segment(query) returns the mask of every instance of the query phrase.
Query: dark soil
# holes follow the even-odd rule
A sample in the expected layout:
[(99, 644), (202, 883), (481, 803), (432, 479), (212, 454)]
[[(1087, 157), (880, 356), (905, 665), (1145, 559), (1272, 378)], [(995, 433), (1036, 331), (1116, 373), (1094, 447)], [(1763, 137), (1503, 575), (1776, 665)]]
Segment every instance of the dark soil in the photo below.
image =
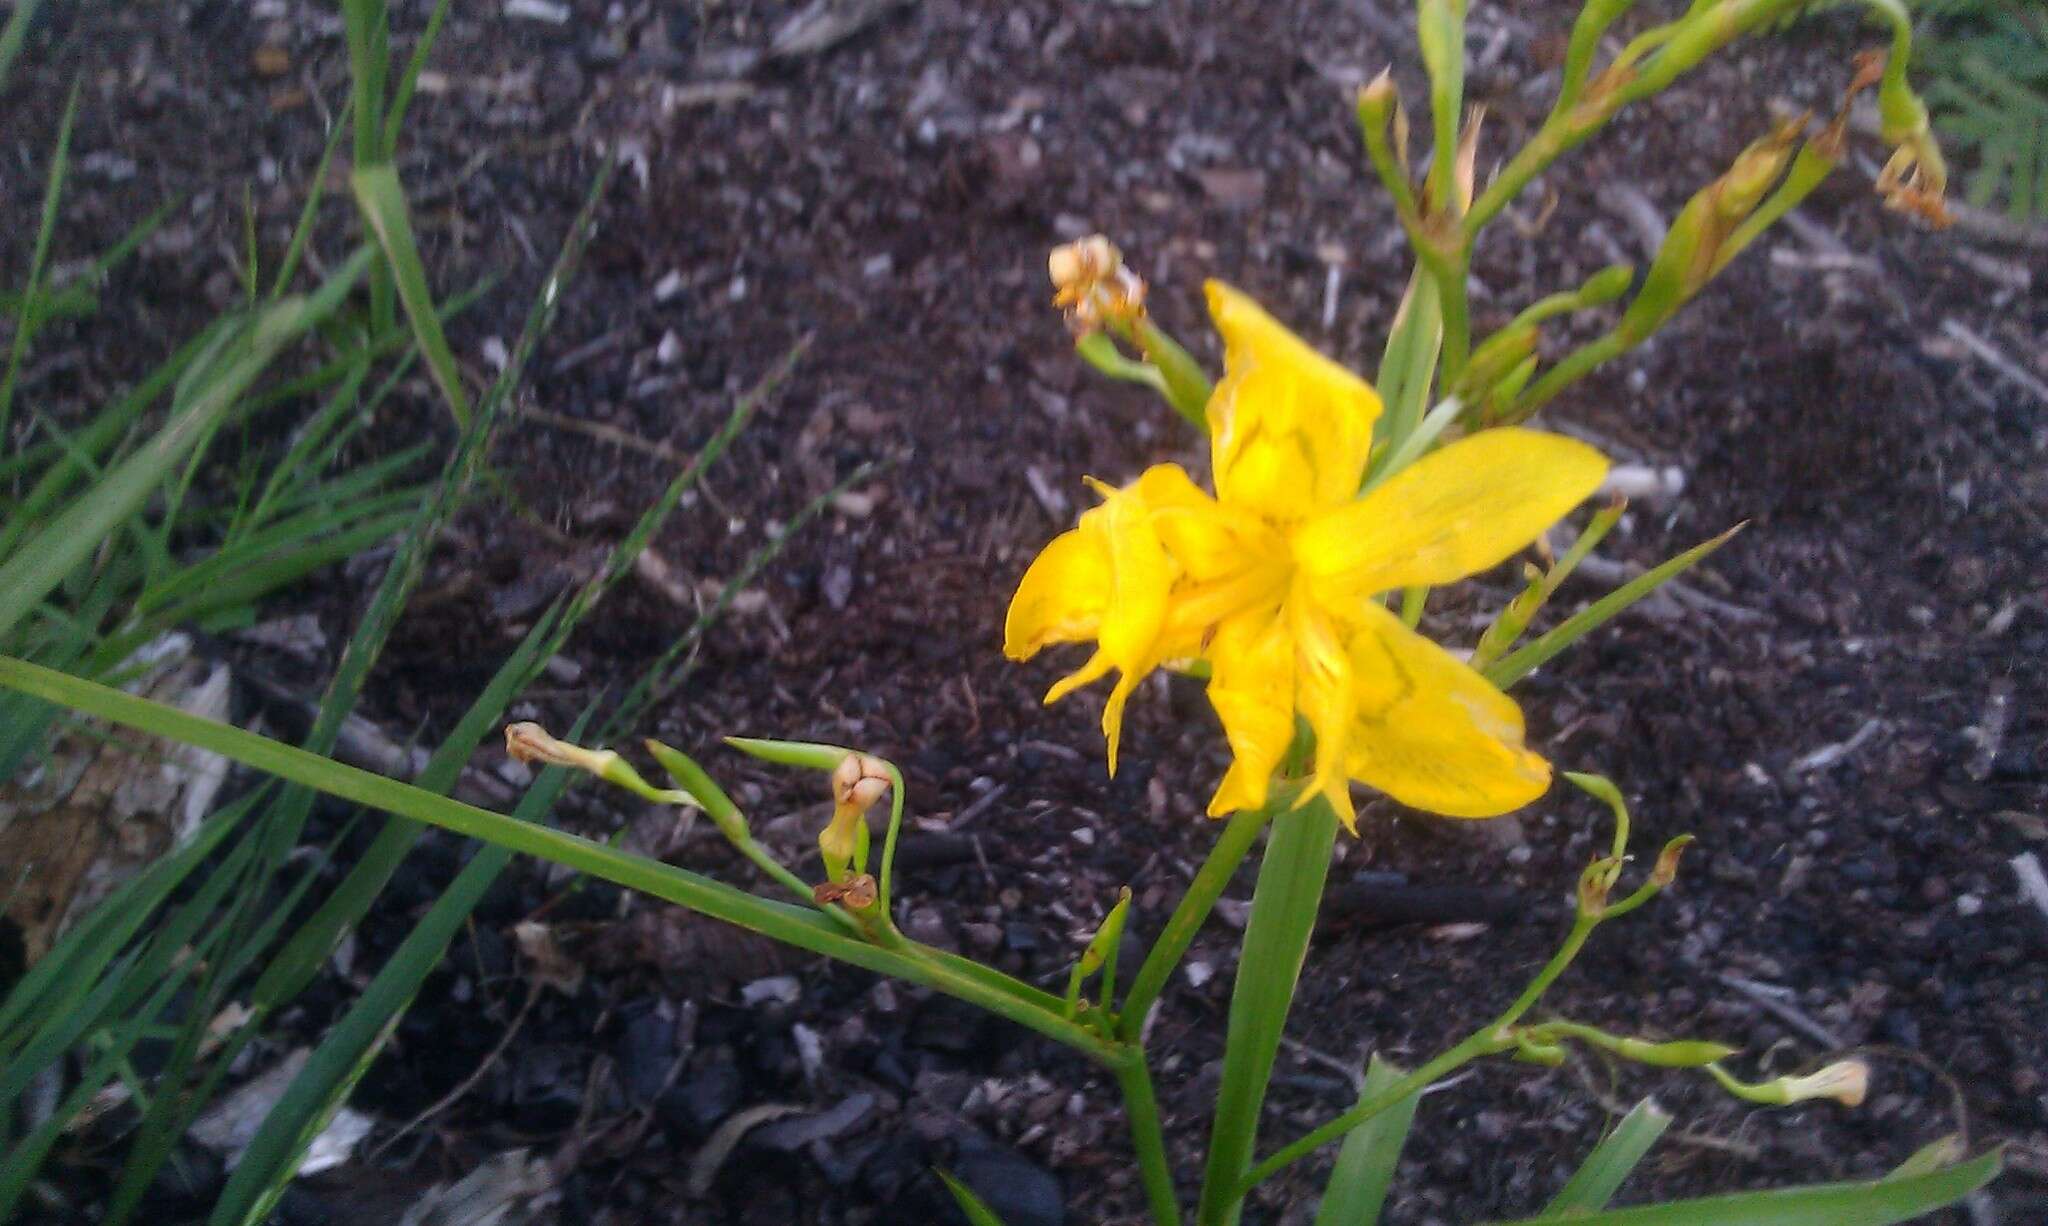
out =
[[(1144, 393), (1092, 377), (1046, 304), (1045, 249), (1093, 229), (1113, 234), (1152, 283), (1155, 316), (1213, 362), (1198, 289), (1208, 275), (1242, 284), (1333, 355), (1370, 370), (1406, 273), (1390, 208), (1357, 156), (1346, 91), (1387, 63), (1417, 63), (1403, 5), (1327, 3), (906, 5), (819, 54), (762, 55), (794, 3), (577, 3), (563, 26), (455, 6), (400, 157), (438, 289), (502, 278), (452, 335), (479, 371), (491, 337), (508, 342), (605, 149), (624, 157), (588, 261), (535, 365), (525, 404), (685, 452), (801, 337), (812, 347), (748, 432), (652, 547), (677, 582), (626, 584), (517, 713), (563, 727), (604, 687), (622, 685), (698, 616), (695, 602), (835, 478), (874, 458), (894, 465), (798, 538), (707, 641), (692, 683), (644, 729), (700, 754), (796, 858), (823, 817), (820, 787), (718, 750), (723, 733), (854, 743), (902, 763), (914, 822), (899, 881), (911, 931), (1049, 982), (1125, 882), (1149, 938), (1214, 836), (1200, 812), (1224, 753), (1198, 688), (1159, 680), (1132, 703), (1122, 772), (1104, 781), (1093, 698), (1037, 703), (1066, 660), (1007, 665), (998, 651), (1005, 597), (1033, 553), (1085, 503), (1084, 473), (1118, 481), (1163, 458), (1199, 464), (1199, 443)], [(1625, 1200), (1877, 1174), (1945, 1131), (2015, 1147), (1994, 1197), (2011, 1221), (2038, 1220), (2048, 1133), (2048, 924), (2022, 900), (2007, 862), (2048, 838), (2048, 416), (1942, 329), (1953, 320), (2045, 377), (2040, 268), (1884, 214), (1852, 166), (1803, 212), (1821, 238), (1775, 232), (1650, 345), (1573, 391), (1546, 416), (1624, 460), (1684, 470), (1684, 494), (1636, 506), (1602, 553), (1646, 566), (1744, 519), (1750, 527), (1688, 581), (1705, 601), (1631, 615), (1520, 686), (1535, 744), (1562, 766), (1612, 774), (1634, 800), (1640, 850), (1687, 830), (1700, 836), (1676, 891), (1600, 936), (1546, 1007), (1621, 1031), (1727, 1039), (1762, 1076), (1860, 1048), (1878, 1069), (1866, 1106), (1750, 1111), (1690, 1078), (1580, 1062), (1555, 1070), (1489, 1064), (1424, 1102), (1389, 1221), (1458, 1222), (1536, 1212), (1620, 1106), (1652, 1092), (1680, 1118)], [(421, 1184), (518, 1145), (558, 1158), (567, 1221), (863, 1222), (940, 1209), (931, 1165), (949, 1164), (997, 1199), (1012, 1224), (1132, 1220), (1142, 1211), (1111, 1081), (1074, 1056), (945, 1000), (731, 935), (677, 913), (523, 864), (500, 885), (354, 1101), (395, 1126), (475, 1073), (528, 997), (509, 927), (540, 911), (589, 976), (574, 996), (546, 992), (466, 1097), (384, 1155)], [(18, 278), (65, 83), (86, 83), (59, 261), (90, 255), (167, 195), (192, 193), (169, 229), (105, 290), (100, 319), (47, 332), (22, 393), (60, 407), (104, 398), (234, 294), (245, 182), (273, 265), (346, 82), (340, 23), (327, 5), (46, 7), (9, 94), (0, 266)], [(1484, 888), (1486, 928), (1333, 915), (1316, 938), (1263, 1130), (1271, 1145), (1341, 1110), (1369, 1052), (1412, 1066), (1500, 1009), (1563, 935), (1569, 886), (1608, 828), (1597, 806), (1563, 786), (1514, 820), (1456, 826), (1373, 805), (1332, 880)], [(657, 455), (527, 419), (494, 455), (517, 506), (468, 514), (379, 670), (368, 713), (402, 735), (447, 726), (546, 599), (620, 535), (673, 472)], [(1613, 189), (1631, 184), (1669, 213), (1766, 125), (1772, 102), (1831, 107), (1868, 32), (1838, 17), (1742, 49), (1618, 124), (1524, 204), (1532, 238), (1498, 225), (1475, 268), (1481, 327), (1615, 259), (1647, 256)], [(1152, 1042), (1180, 1174), (1192, 1189), (1215, 1082), (1236, 932), (1218, 919), (1165, 999)], [(1492, 107), (1485, 163), (1539, 120), (1568, 6), (1475, 4), (1473, 92)], [(580, 788), (557, 817), (737, 882), (753, 878), (718, 842)], [(465, 853), (430, 836), (354, 944), (355, 973), (377, 966)], [(695, 1199), (689, 1169), (720, 1122), (764, 1102), (828, 1115), (754, 1132)], [(1463, 643), (1514, 588), (1510, 568), (1440, 598), (1429, 627)], [(287, 1204), (305, 1220), (358, 1221), (377, 1172), (309, 1180)], [(1247, 1220), (1306, 1222), (1328, 1155), (1262, 1188)], [(345, 567), (303, 598), (341, 642), (379, 568)], [(448, 431), (424, 382), (383, 425), (393, 439)], [(336, 977), (289, 1018), (292, 1042), (315, 1039), (351, 991)], [(1728, 985), (1723, 975), (1782, 987), (1826, 1041)], [(1574, 580), (1566, 608), (1608, 586)], [(426, 7), (404, 4), (405, 49)]]

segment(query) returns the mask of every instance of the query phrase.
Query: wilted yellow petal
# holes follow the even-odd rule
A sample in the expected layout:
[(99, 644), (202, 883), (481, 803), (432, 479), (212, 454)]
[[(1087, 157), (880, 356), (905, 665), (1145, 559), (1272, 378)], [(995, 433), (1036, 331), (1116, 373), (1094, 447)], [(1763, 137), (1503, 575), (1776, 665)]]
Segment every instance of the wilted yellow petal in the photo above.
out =
[(1369, 384), (1317, 352), (1236, 289), (1214, 280), (1206, 285), (1213, 322), (1225, 341), (1225, 376), (1215, 387), (1208, 409), (1216, 490), (1221, 500), (1282, 523), (1293, 522), (1354, 497), (1371, 447), (1373, 424), (1381, 412), (1381, 400)]
[(1473, 670), (1429, 640), (1408, 629), (1395, 614), (1374, 603), (1366, 603), (1351, 634), (1352, 692), (1357, 700), (1346, 766), (1352, 776), (1414, 808), (1453, 817), (1490, 817), (1518, 808), (1541, 796), (1550, 782), (1550, 764), (1523, 746), (1523, 720), (1517, 705)]
[(1048, 644), (1093, 639), (1112, 590), (1111, 558), (1107, 543), (1100, 533), (1074, 529), (1062, 534), (1049, 543), (1026, 571), (1010, 604), (1005, 623), (1005, 653), (1011, 660), (1027, 660)]
[(1295, 731), (1294, 644), (1284, 619), (1269, 610), (1255, 610), (1235, 616), (1218, 627), (1207, 654), (1213, 668), (1207, 694), (1221, 721), (1234, 759), (1209, 803), (1208, 814), (1220, 817), (1242, 808), (1256, 808), (1266, 803), (1270, 780), (1291, 743)]
[(1446, 584), (1485, 569), (1523, 548), (1599, 486), (1608, 463), (1594, 448), (1561, 436), (1520, 429), (1493, 429), (1462, 439), (1420, 459), (1359, 500), (1317, 518), (1294, 532), (1293, 547), (1300, 564), (1315, 579), (1319, 598), (1333, 605), (1348, 605), (1367, 595), (1407, 586)]

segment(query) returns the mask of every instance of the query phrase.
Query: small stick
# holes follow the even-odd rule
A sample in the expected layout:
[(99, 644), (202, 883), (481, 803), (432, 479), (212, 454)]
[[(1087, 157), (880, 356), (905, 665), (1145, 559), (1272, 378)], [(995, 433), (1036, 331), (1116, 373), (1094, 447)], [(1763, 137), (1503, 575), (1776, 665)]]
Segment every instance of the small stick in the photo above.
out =
[(1787, 990), (1760, 983), (1727, 973), (1722, 973), (1717, 977), (1721, 983), (1743, 994), (1764, 1010), (1830, 1050), (1840, 1050), (1848, 1045), (1842, 1039), (1820, 1023), (1781, 998)]

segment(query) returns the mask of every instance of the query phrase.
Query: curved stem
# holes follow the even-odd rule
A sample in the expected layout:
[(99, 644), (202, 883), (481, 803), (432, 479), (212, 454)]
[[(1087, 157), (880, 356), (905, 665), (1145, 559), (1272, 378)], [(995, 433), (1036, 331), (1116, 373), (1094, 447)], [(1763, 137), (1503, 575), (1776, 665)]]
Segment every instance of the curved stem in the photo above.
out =
[(1275, 800), (1262, 809), (1245, 809), (1233, 814), (1140, 967), (1118, 1018), (1117, 1037), (1126, 1042), (1136, 1041), (1142, 1032), (1146, 1018), (1215, 904), (1260, 833), (1282, 802)]

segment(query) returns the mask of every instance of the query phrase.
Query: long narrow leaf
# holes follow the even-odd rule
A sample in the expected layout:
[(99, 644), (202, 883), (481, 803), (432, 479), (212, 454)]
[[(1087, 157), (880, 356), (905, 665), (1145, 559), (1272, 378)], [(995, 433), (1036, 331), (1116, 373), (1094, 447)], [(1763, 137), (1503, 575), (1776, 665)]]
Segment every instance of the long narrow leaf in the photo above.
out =
[[(1420, 1090), (1356, 1128), (1346, 1138), (1328, 1182), (1315, 1221), (1315, 1226), (1373, 1226), (1379, 1219), (1420, 1099)], [(1376, 1055), (1369, 1066), (1360, 1102), (1388, 1091), (1405, 1073)]]
[(1994, 1152), (1939, 1172), (1871, 1183), (1842, 1183), (1728, 1195), (1579, 1215), (1549, 1215), (1492, 1226), (1549, 1226), (1570, 1222), (1576, 1226), (1892, 1226), (1956, 1202), (1994, 1179), (2001, 1168), (2000, 1156)]
[(384, 253), (421, 352), (431, 374), (459, 428), (467, 426), (472, 410), (454, 357), (442, 329), (426, 279), (395, 167), (389, 163), (359, 168), (350, 176), (358, 206)]
[[(1231, 999), (1223, 1065), (1201, 1198), (1202, 1221), (1234, 1224), (1242, 1207), (1235, 1187), (1250, 1168), (1268, 1082), (1304, 960), (1328, 870), (1338, 819), (1326, 799), (1320, 798), (1277, 817), (1262, 858)], [(1289, 803), (1276, 796), (1272, 804)]]
[(1625, 1178), (1631, 1173), (1671, 1123), (1672, 1117), (1646, 1097), (1627, 1113), (1611, 1133), (1600, 1142), (1544, 1212), (1551, 1216), (1576, 1215), (1604, 1209)]
[(951, 994), (1104, 1060), (1111, 1052), (1098, 1034), (961, 974), (940, 959), (877, 946), (850, 934), (818, 910), (769, 901), (703, 876), (559, 830), (531, 825), (160, 703), (11, 657), (0, 656), (0, 685), (116, 723), (212, 751), (256, 769), (355, 802), (540, 858), (686, 907), (790, 945)]
[(1557, 626), (1484, 670), (1487, 680), (1505, 689), (1620, 613), (1713, 553), (1744, 527), (1739, 525), (1674, 557), (1622, 585)]

